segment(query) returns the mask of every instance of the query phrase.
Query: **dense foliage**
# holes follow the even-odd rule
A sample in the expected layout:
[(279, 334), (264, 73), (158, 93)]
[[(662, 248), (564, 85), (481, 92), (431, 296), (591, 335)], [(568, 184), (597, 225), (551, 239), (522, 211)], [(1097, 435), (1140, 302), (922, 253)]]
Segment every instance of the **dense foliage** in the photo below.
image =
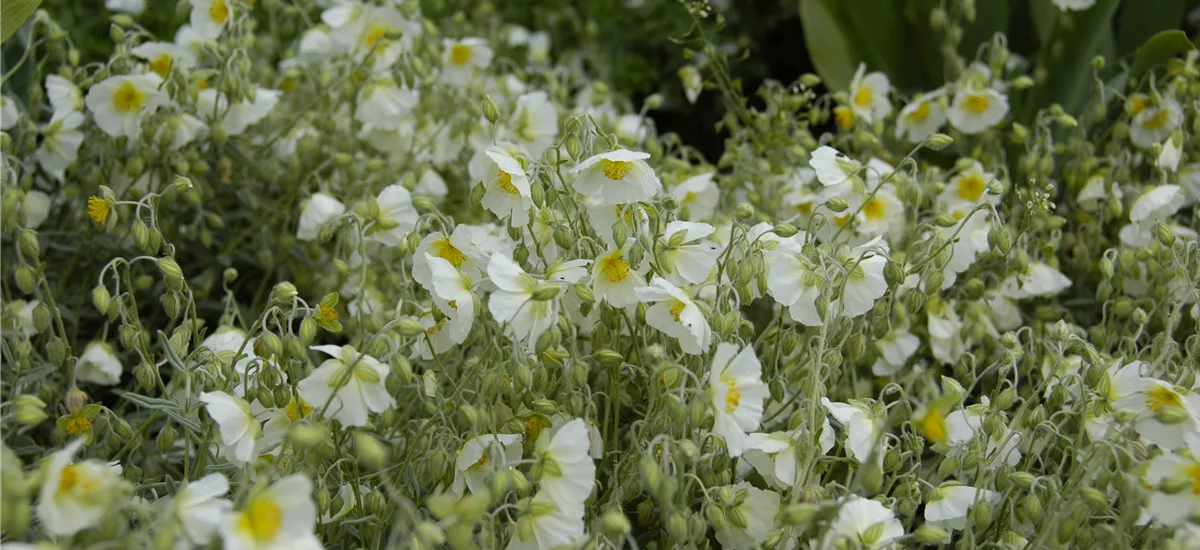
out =
[[(905, 3), (904, 13), (866, 18), (837, 2), (803, 0), (796, 6), (685, 1), (526, 3), (188, 0), (171, 13), (131, 0), (110, 0), (103, 29), (68, 2), (51, 2), (4, 42), (0, 146), (3, 150), (0, 525), (5, 548), (816, 548), (1200, 548), (1200, 155), (1200, 53), (1181, 31), (1124, 30), (1133, 11), (1113, 0), (1033, 2), (1041, 48), (1024, 57), (1011, 50), (1003, 18), (968, 0)], [(760, 21), (800, 14), (816, 71), (787, 82), (764, 78)], [(724, 146), (706, 156), (686, 134), (660, 133), (647, 114), (697, 103), (710, 106)], [(896, 52), (888, 35), (922, 37)]]

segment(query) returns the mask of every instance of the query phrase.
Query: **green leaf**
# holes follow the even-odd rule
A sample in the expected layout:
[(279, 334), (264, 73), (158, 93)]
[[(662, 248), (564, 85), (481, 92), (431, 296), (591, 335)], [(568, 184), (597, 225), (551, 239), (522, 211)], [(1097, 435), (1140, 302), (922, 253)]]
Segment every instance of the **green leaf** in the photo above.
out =
[(1135, 51), (1158, 33), (1181, 28), (1184, 17), (1184, 0), (1156, 0), (1152, 10), (1133, 2), (1126, 2), (1118, 16), (1116, 41), (1117, 45), (1117, 56), (1121, 57)]
[(976, 16), (974, 22), (963, 22), (963, 38), (958, 51), (968, 59), (974, 59), (981, 45), (988, 43), (996, 33), (1008, 34), (1008, 27), (1011, 16), (1009, 0), (991, 0), (976, 3)]
[(7, 40), (14, 32), (32, 16), (41, 2), (41, 0), (4, 0), (0, 5), (0, 43)]
[(821, 0), (800, 0), (800, 17), (803, 29), (805, 42), (816, 70), (831, 90), (845, 90), (849, 85), (860, 59), (847, 42), (840, 25)]
[(1146, 41), (1137, 51), (1134, 57), (1130, 72), (1133, 79), (1140, 78), (1144, 73), (1178, 55), (1196, 48), (1184, 32), (1179, 30), (1168, 30), (1156, 34)]
[(1099, 0), (1089, 10), (1061, 15), (1071, 19), (1071, 25), (1056, 24), (1056, 30), (1048, 45), (1044, 47), (1038, 64), (1040, 70), (1045, 70), (1046, 80), (1039, 84), (1032, 104), (1025, 110), (1026, 120), (1030, 120), (1037, 110), (1056, 102), (1070, 113), (1082, 97), (1092, 79), (1091, 59), (1104, 48), (1105, 40), (1112, 38), (1111, 25), (1119, 0)]
[(857, 0), (851, 3), (840, 0), (822, 0), (828, 12), (843, 23), (844, 36), (856, 41), (857, 50), (862, 61), (866, 62), (868, 69), (882, 71), (901, 87), (911, 86), (920, 74), (912, 69), (914, 64), (912, 44), (905, 40), (906, 30), (900, 3), (894, 0)]
[(1050, 0), (1032, 0), (1030, 3), (1031, 18), (1034, 24), (1036, 34), (1041, 44), (1048, 44), (1055, 27), (1058, 18), (1061, 12)]

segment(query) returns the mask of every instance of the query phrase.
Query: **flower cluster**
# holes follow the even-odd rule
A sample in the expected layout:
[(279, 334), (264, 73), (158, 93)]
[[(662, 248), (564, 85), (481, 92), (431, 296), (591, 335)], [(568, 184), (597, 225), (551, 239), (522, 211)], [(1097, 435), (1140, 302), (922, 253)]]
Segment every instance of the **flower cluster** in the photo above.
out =
[[(884, 548), (950, 545), (960, 548), (1192, 548), (1200, 543), (1200, 208), (1200, 53), (1192, 50), (1141, 76), (1097, 82), (1080, 110), (1024, 108), (1036, 72), (997, 36), (937, 90), (905, 90), (861, 64), (847, 89), (822, 90), (819, 76), (765, 83), (749, 103), (725, 70), (731, 53), (701, 36), (693, 63), (679, 73), (688, 95), (722, 92), (730, 104), (723, 156), (708, 160), (677, 135), (660, 135), (646, 115), (665, 100), (654, 95), (638, 110), (589, 70), (582, 53), (482, 9), (443, 17), (424, 13), (419, 2), (188, 0), (186, 21), (170, 40), (153, 35), (128, 14), (113, 16), (111, 59), (85, 63), (49, 14), (39, 13), (12, 39), (23, 52), (3, 83), (3, 469), (3, 541), (60, 547), (273, 548)], [(690, 7), (700, 29), (712, 24), (708, 5)], [(110, 9), (141, 13), (138, 2), (108, 2)], [(1086, 2), (1056, 2), (1063, 10), (1090, 10)]]

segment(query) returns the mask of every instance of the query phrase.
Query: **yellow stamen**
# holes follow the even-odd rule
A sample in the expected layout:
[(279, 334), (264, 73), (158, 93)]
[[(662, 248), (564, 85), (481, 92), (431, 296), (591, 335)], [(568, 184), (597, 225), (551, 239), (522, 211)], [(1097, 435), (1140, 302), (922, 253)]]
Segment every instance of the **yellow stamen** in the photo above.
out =
[(856, 92), (853, 98), (854, 104), (859, 107), (866, 107), (870, 106), (873, 100), (873, 92), (868, 86), (861, 86)]
[(361, 40), (361, 45), (364, 50), (373, 50), (385, 39), (388, 29), (385, 25), (371, 25), (364, 33)]
[(922, 102), (917, 109), (911, 112), (906, 115), (910, 120), (919, 122), (924, 121), (927, 119), (931, 111), (931, 106), (929, 102)]
[(297, 86), (297, 82), (293, 79), (289, 78), (285, 78), (280, 82), (279, 87), (282, 91), (287, 92), (291, 92), (296, 90)]
[(725, 398), (725, 414), (733, 414), (736, 410), (740, 402), (741, 394), (737, 382), (729, 376), (721, 375), (721, 381), (728, 389)]
[(631, 270), (629, 262), (622, 257), (619, 252), (601, 261), (600, 271), (607, 281), (614, 283), (619, 283), (623, 281), (628, 277)]
[(208, 11), (210, 16), (213, 21), (219, 24), (224, 24), (229, 17), (230, 11), (225, 1), (226, 0), (213, 0), (209, 7)]
[(461, 44), (452, 45), (450, 52), (450, 61), (454, 64), (460, 66), (466, 65), (470, 60), (472, 56), (472, 49), (469, 45)]
[(140, 110), (143, 106), (146, 98), (146, 94), (139, 90), (133, 82), (127, 80), (116, 90), (113, 96), (113, 104), (117, 111), (124, 112), (131, 112)]
[(258, 541), (270, 541), (275, 539), (281, 529), (283, 516), (281, 507), (272, 500), (265, 497), (260, 497), (253, 500), (240, 515), (237, 524), (238, 529)]
[(167, 76), (172, 65), (172, 57), (168, 54), (165, 53), (156, 59), (150, 62), (151, 69), (161, 77), (165, 78)]
[(1200, 463), (1194, 463), (1186, 467), (1186, 474), (1192, 481), (1192, 491), (1194, 495), (1200, 495)]
[(479, 460), (478, 460), (467, 468), (470, 470), (477, 470), (484, 466), (489, 457), (487, 450), (485, 449), (482, 454)]
[(91, 196), (88, 200), (87, 209), (88, 215), (98, 224), (104, 225), (111, 207), (106, 200), (96, 196)]
[(686, 304), (684, 302), (675, 300), (669, 311), (672, 318), (677, 322), (681, 322), (680, 318), (682, 311), (686, 308)]
[(965, 102), (965, 108), (969, 111), (976, 114), (981, 114), (987, 111), (990, 105), (990, 101), (987, 96), (973, 94), (968, 96)]
[(919, 423), (919, 429), (926, 439), (932, 442), (937, 443), (946, 441), (947, 437), (947, 428), (945, 418), (940, 411), (933, 410), (926, 413)]
[(795, 208), (799, 213), (804, 214), (811, 214), (812, 210), (812, 201), (808, 202), (804, 202), (796, 205)]
[(1167, 124), (1170, 118), (1170, 113), (1168, 109), (1162, 108), (1151, 118), (1144, 123), (1143, 126), (1148, 129), (1157, 129)]
[(83, 416), (73, 416), (67, 420), (65, 428), (69, 436), (76, 437), (83, 436), (92, 433), (92, 424), (91, 420)]
[(295, 422), (300, 419), (305, 417), (310, 414), (313, 408), (311, 404), (301, 398), (299, 399), (293, 398), (285, 408), (285, 413), (289, 419), (290, 422)]
[(526, 440), (531, 441), (536, 441), (541, 432), (545, 426), (541, 418), (537, 416), (532, 416), (526, 421), (524, 431)]
[(842, 106), (834, 108), (834, 117), (838, 126), (843, 129), (848, 129), (852, 127), (855, 121), (855, 116), (853, 111), (849, 108)]
[(461, 251), (450, 243), (449, 239), (442, 239), (441, 241), (434, 243), (433, 248), (436, 256), (446, 260), (457, 268), (461, 268), (466, 261), (466, 255)]
[(633, 167), (633, 163), (629, 161), (613, 161), (606, 159), (601, 160), (604, 176), (613, 181), (624, 179), (629, 173)]
[(512, 183), (512, 175), (504, 171), (500, 171), (498, 177), (498, 181), (502, 189), (509, 194), (514, 195), (519, 195), (519, 190)]
[(971, 173), (961, 177), (958, 182), (957, 187), (957, 195), (962, 199), (969, 202), (977, 202), (981, 197), (986, 187), (986, 183), (980, 175), (976, 173)]
[(886, 206), (882, 200), (878, 199), (871, 199), (864, 207), (864, 213), (869, 220), (875, 221), (879, 221), (884, 219), (886, 215)]
[(322, 322), (329, 323), (338, 321), (339, 317), (339, 313), (332, 307), (324, 305), (319, 306), (318, 320)]
[(1171, 406), (1182, 407), (1182, 402), (1179, 395), (1171, 389), (1161, 385), (1156, 385), (1154, 388), (1146, 392), (1146, 405), (1149, 410), (1156, 412), (1167, 406)]

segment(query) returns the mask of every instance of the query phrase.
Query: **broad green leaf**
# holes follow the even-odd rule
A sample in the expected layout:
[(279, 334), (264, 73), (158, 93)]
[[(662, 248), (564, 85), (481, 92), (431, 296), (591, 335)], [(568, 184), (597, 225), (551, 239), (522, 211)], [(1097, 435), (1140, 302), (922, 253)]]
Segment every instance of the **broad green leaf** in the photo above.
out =
[(920, 81), (920, 74), (915, 71), (916, 61), (912, 55), (913, 45), (905, 40), (906, 30), (899, 3), (894, 0), (857, 0), (851, 3), (840, 0), (822, 0), (827, 11), (841, 22), (845, 37), (850, 41), (861, 58), (867, 65), (868, 69), (882, 71), (899, 86), (904, 87), (915, 85)]
[(959, 47), (959, 53), (968, 59), (974, 59), (981, 45), (988, 43), (997, 32), (1007, 34), (1009, 22), (1011, 18), (1009, 0), (990, 0), (976, 3), (976, 16), (974, 22), (964, 22), (963, 29), (963, 39)]
[(841, 25), (819, 0), (800, 0), (800, 16), (806, 44), (816, 70), (831, 90), (843, 90), (847, 88), (854, 75), (859, 59), (845, 39)]
[(1030, 14), (1035, 28), (1036, 34), (1041, 44), (1048, 44), (1051, 34), (1053, 34), (1057, 20), (1061, 12), (1059, 8), (1052, 3), (1051, 0), (1031, 0), (1030, 5)]
[(0, 42), (4, 42), (27, 20), (32, 16), (41, 2), (41, 0), (3, 0), (0, 4)]
[(904, 15), (909, 33), (911, 46), (915, 49), (921, 60), (924, 73), (922, 81), (923, 88), (927, 89), (942, 84), (946, 79), (944, 58), (942, 57), (940, 35), (932, 30), (930, 19), (931, 10), (941, 4), (936, 0), (907, 0), (904, 10)]
[(1153, 9), (1149, 9), (1137, 2), (1126, 2), (1118, 14), (1116, 41), (1117, 55), (1122, 57), (1135, 51), (1159, 32), (1181, 28), (1184, 17), (1184, 0), (1155, 0)]
[(1071, 25), (1063, 25), (1061, 19), (1056, 25), (1056, 29), (1048, 44), (1043, 50), (1038, 63), (1039, 69), (1045, 70), (1046, 80), (1039, 83), (1033, 102), (1025, 110), (1026, 120), (1030, 120), (1036, 110), (1057, 102), (1070, 113), (1082, 98), (1085, 91), (1092, 81), (1091, 59), (1103, 49), (1105, 40), (1112, 38), (1111, 25), (1119, 0), (1099, 0), (1090, 9), (1061, 16), (1071, 18)]
[(1137, 49), (1130, 71), (1132, 78), (1136, 79), (1141, 77), (1144, 73), (1165, 62), (1175, 56), (1196, 48), (1184, 32), (1179, 30), (1167, 30), (1154, 35)]

